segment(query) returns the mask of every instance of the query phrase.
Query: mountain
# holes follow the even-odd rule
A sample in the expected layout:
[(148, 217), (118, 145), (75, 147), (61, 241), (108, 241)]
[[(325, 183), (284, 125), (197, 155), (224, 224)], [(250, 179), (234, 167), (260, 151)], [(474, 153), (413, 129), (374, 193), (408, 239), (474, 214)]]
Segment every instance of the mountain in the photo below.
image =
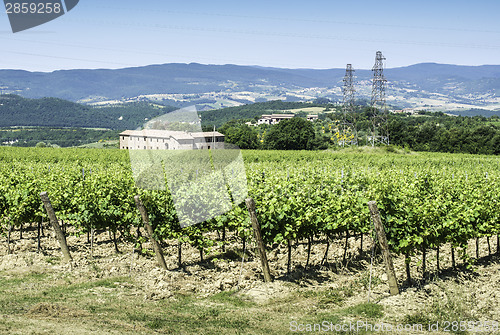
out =
[(118, 99), (148, 94), (159, 94), (163, 93), (180, 94), (188, 94), (220, 91), (228, 82), (234, 82), (244, 87), (265, 82), (272, 86), (291, 85), (320, 86), (325, 83), (315, 78), (292, 73), (278, 69), (267, 69), (254, 67), (230, 65), (204, 65), (192, 63), (193, 64), (169, 64), (111, 70), (102, 69), (94, 70), (64, 70), (47, 73), (12, 70), (0, 70), (0, 83), (5, 91), (22, 95), (26, 97), (36, 98), (51, 96), (74, 101), (104, 97), (108, 99)]
[[(322, 96), (336, 102), (342, 101), (342, 81), (345, 69), (291, 69), (251, 66), (187, 64), (174, 63), (112, 70), (107, 69), (87, 70), (64, 70), (47, 73), (15, 70), (0, 70), (0, 86), (3, 93), (12, 93), (29, 98), (56, 97), (86, 104), (111, 104), (123, 102), (151, 101), (162, 104), (177, 106), (197, 104), (200, 109), (211, 109), (272, 100), (299, 101), (310, 101)], [(500, 65), (464, 66), (429, 63), (424, 63), (404, 67), (384, 69), (384, 73), (388, 82), (386, 95), (388, 104), (394, 108), (410, 108), (462, 112), (473, 110), (485, 110), (496, 113), (500, 110)], [(370, 101), (372, 70), (355, 70), (357, 101)]]

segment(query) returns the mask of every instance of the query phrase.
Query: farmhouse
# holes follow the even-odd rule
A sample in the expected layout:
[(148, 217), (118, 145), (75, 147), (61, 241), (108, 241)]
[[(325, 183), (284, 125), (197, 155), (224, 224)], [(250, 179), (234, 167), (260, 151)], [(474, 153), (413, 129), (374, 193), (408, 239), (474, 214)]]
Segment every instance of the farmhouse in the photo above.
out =
[[(282, 120), (290, 119), (296, 116), (293, 114), (272, 114), (270, 115), (262, 115), (262, 117), (257, 121), (257, 125), (263, 124), (267, 124), (272, 125), (279, 123)], [(318, 115), (312, 115), (312, 114), (307, 116), (307, 120), (309, 121), (313, 121), (318, 119)]]
[(268, 124), (273, 125), (278, 123), (282, 120), (294, 118), (294, 114), (273, 114), (271, 115), (262, 115), (262, 116), (257, 122), (258, 125), (263, 124)]
[(224, 135), (218, 132), (193, 132), (148, 129), (144, 130), (127, 130), (119, 134), (120, 138), (120, 149), (145, 150), (181, 150), (208, 149), (212, 148), (217, 149), (224, 149)]

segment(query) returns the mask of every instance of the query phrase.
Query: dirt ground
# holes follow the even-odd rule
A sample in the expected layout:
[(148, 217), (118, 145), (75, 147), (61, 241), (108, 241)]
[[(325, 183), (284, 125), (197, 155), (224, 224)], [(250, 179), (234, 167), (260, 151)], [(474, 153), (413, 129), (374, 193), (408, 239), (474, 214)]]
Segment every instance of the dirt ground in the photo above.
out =
[[(330, 244), (327, 264), (320, 265), (327, 247), (322, 239), (312, 245), (310, 264), (306, 269), (307, 243), (299, 243), (292, 251), (292, 271), (287, 274), (287, 248), (283, 245), (269, 251), (268, 256), (274, 281), (268, 284), (264, 283), (259, 260), (251, 242), (242, 262), (242, 244), (234, 239), (229, 243), (224, 254), (219, 247), (204, 255), (204, 261), (200, 261), (200, 251), (185, 245), (182, 250), (183, 267), (179, 268), (177, 262), (178, 248), (175, 242), (164, 247), (168, 271), (158, 268), (154, 256), (135, 253), (133, 244), (119, 243), (120, 253), (116, 253), (107, 231), (96, 234), (92, 252), (86, 236), (67, 236), (73, 262), (63, 263), (59, 246), (48, 228), (41, 240), (42, 251), (37, 252), (36, 229), (25, 231), (21, 240), (18, 231), (12, 233), (10, 247), (12, 253), (8, 254), (6, 238), (2, 237), (0, 245), (0, 280), (13, 280), (20, 277), (20, 288), (26, 276), (45, 276), (43, 281), (37, 281), (21, 289), (35, 292), (51, 285), (67, 286), (84, 285), (86, 294), (81, 297), (82, 304), (60, 304), (53, 299), (29, 301), (21, 312), (0, 307), (3, 320), (0, 324), (0, 334), (67, 334), (70, 326), (72, 334), (93, 334), (150, 333), (147, 328), (139, 328), (119, 319), (108, 320), (105, 325), (94, 320), (101, 314), (82, 302), (91, 297), (93, 303), (102, 305), (123, 297), (137, 304), (157, 301), (170, 302), (179, 301), (179, 296), (194, 296), (205, 304), (212, 304), (207, 299), (222, 292), (230, 292), (244, 301), (252, 302), (252, 311), (278, 312), (292, 320), (306, 323), (313, 314), (318, 321), (322, 314), (341, 307), (338, 322), (356, 322), (367, 319), (362, 312), (352, 312), (358, 306), (364, 306), (368, 301), (381, 307), (384, 313), (371, 319), (380, 324), (422, 324), (426, 327), (437, 322), (440, 329), (433, 334), (448, 334), (445, 322), (462, 321), (473, 322), (500, 321), (500, 266), (495, 237), (490, 243), (491, 257), (485, 238), (480, 241), (480, 259), (468, 271), (457, 258), (458, 269), (452, 269), (450, 247), (442, 248), (440, 255), (441, 272), (436, 270), (436, 254), (433, 250), (427, 254), (427, 277), (422, 279), (420, 255), (411, 263), (412, 283), (405, 282), (405, 265), (403, 257), (394, 257), (394, 265), (401, 291), (400, 295), (390, 296), (385, 269), (380, 256), (376, 255), (371, 266), (371, 240), (365, 236), (363, 253), (360, 253), (360, 239), (350, 238), (346, 262), (342, 262), (345, 242), (342, 238)], [(471, 328), (463, 332), (450, 332), (460, 334), (494, 334), (499, 332)], [(128, 278), (103, 285), (88, 285), (95, 282), (114, 278)], [(274, 333), (295, 333), (285, 325)], [(409, 334), (432, 333), (427, 331), (408, 330), (400, 333)], [(469, 253), (475, 254), (475, 241), (471, 241)], [(161, 327), (151, 333), (172, 333)], [(264, 323), (278, 322), (271, 317)], [(146, 242), (142, 248), (151, 249)], [(13, 301), (17, 294), (11, 292)]]

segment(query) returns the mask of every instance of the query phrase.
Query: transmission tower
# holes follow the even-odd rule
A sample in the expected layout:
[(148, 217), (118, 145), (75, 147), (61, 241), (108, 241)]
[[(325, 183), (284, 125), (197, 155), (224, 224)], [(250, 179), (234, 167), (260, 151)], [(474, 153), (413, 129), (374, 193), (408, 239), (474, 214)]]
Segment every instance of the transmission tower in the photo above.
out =
[(371, 142), (373, 147), (376, 143), (389, 144), (388, 121), (388, 111), (386, 107), (385, 94), (386, 83), (387, 81), (384, 76), (383, 72), (385, 56), (384, 58), (381, 51), (377, 51), (376, 56), (375, 63), (372, 69), (374, 73), (372, 85), (371, 106), (373, 115), (372, 118), (372, 133)]
[(343, 80), (343, 117), (340, 141), (341, 141), (342, 146), (349, 145), (357, 145), (358, 139), (357, 140), (356, 121), (355, 101), (354, 74), (355, 70), (353, 69), (351, 64), (347, 64), (346, 69), (345, 76)]

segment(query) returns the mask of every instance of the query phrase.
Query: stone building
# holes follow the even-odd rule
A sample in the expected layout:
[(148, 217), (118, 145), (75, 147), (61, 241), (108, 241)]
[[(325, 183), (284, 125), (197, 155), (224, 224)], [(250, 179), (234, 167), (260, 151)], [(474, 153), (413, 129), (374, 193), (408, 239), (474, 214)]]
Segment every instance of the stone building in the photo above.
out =
[(218, 132), (191, 132), (177, 131), (161, 130), (148, 129), (144, 130), (127, 130), (119, 134), (120, 138), (120, 149), (145, 150), (182, 150), (205, 149), (224, 149), (224, 135)]

